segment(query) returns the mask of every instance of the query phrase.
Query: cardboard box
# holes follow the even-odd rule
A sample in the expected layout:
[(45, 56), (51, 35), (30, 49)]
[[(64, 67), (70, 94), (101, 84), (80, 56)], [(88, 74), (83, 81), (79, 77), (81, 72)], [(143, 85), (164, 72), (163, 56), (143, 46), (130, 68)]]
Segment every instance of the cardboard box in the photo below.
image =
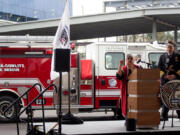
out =
[(158, 126), (160, 123), (160, 112), (128, 112), (128, 118), (133, 118), (137, 120), (137, 127), (141, 128), (145, 128), (158, 127)]
[(158, 80), (160, 79), (160, 73), (159, 69), (135, 69), (129, 77), (128, 88), (128, 118), (135, 118), (137, 121), (137, 127), (142, 128), (147, 128), (158, 127), (158, 126), (160, 123), (160, 115), (159, 111), (160, 107), (160, 98), (158, 98), (158, 95), (160, 91), (160, 84)]
[(132, 94), (143, 95), (151, 95), (153, 94), (158, 95), (160, 92), (160, 82), (156, 80), (152, 81), (146, 81), (148, 80), (143, 81), (144, 80), (140, 81), (129, 81), (128, 84), (128, 94)]
[(129, 111), (134, 110), (159, 110), (160, 108), (160, 98), (159, 98), (155, 96), (143, 96), (139, 97), (128, 97), (128, 109)]
[(132, 73), (128, 78), (130, 80), (159, 80), (160, 78), (160, 70), (158, 69), (135, 69)]

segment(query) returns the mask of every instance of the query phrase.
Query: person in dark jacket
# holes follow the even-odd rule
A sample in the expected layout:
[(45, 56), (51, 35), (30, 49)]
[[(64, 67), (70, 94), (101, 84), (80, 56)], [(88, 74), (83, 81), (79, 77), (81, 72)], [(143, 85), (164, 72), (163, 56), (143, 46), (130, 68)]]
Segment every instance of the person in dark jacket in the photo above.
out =
[[(174, 42), (170, 41), (168, 41), (167, 46), (167, 52), (161, 55), (160, 58), (158, 65), (158, 66), (160, 69), (161, 85), (162, 86), (169, 81), (177, 79), (179, 80), (180, 78), (180, 56), (176, 51), (175, 53), (175, 48), (176, 44)], [(163, 119), (163, 120), (167, 120), (168, 118), (168, 113), (169, 109), (163, 104), (162, 105), (162, 110), (161, 115)], [(177, 110), (178, 118), (180, 118), (180, 110)]]

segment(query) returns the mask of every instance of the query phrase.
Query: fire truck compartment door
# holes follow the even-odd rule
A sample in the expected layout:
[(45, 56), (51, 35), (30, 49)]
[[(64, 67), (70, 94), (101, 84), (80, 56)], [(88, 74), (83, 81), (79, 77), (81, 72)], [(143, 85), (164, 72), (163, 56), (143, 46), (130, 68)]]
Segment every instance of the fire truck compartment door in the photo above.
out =
[[(71, 108), (79, 108), (79, 98), (78, 81), (78, 69), (76, 68), (71, 68), (70, 73), (70, 88), (69, 90), (68, 81), (69, 83), (68, 78), (69, 80), (68, 75), (67, 71), (66, 73), (65, 71), (62, 75), (62, 91), (61, 93), (62, 97), (62, 101), (63, 109), (64, 109), (68, 108), (69, 100), (69, 93), (70, 95), (70, 100)], [(55, 104), (58, 104), (58, 96), (59, 95), (55, 94)], [(59, 77), (55, 82), (58, 87), (59, 87)]]
[(81, 80), (91, 80), (92, 78), (92, 60), (81, 60)]
[(94, 104), (94, 70), (93, 61), (91, 60), (81, 60), (80, 65), (80, 106), (83, 108), (93, 108)]

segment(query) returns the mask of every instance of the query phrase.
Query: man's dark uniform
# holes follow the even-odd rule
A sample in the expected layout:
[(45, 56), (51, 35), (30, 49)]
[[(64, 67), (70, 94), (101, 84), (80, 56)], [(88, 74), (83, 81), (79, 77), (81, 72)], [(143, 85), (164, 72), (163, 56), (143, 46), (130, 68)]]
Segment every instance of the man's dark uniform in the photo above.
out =
[[(169, 75), (174, 75), (176, 76), (175, 80), (176, 79), (180, 80), (180, 55), (178, 53), (174, 52), (173, 53), (172, 55), (168, 55), (168, 53), (163, 53), (165, 54), (161, 55), (158, 65), (158, 66), (160, 69), (161, 82), (161, 86), (162, 86), (170, 80), (164, 78), (164, 76), (168, 74)], [(164, 105), (162, 105), (162, 117), (165, 119), (169, 118), (168, 117), (168, 113), (169, 109)], [(180, 110), (177, 110), (178, 118), (180, 118)]]

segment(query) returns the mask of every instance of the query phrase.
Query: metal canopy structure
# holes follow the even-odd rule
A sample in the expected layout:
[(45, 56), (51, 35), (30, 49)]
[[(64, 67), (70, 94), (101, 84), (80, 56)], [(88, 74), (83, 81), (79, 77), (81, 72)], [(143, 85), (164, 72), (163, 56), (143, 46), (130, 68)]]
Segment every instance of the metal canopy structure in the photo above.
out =
[[(154, 21), (157, 25), (157, 32), (170, 31), (175, 30), (179, 30), (180, 28), (180, 8), (175, 7), (177, 8), (154, 8), (148, 9), (132, 10), (124, 11), (109, 13), (99, 14), (86, 16), (72, 17), (71, 20), (71, 40), (85, 39), (101, 37), (105, 37), (125, 35), (135, 34), (148, 33), (152, 33), (152, 29)], [(0, 26), (0, 35), (25, 35), (27, 34), (32, 35), (45, 36), (50, 36), (55, 35), (56, 30), (59, 22), (59, 19), (54, 19), (52, 20), (36, 21), (16, 24)]]

